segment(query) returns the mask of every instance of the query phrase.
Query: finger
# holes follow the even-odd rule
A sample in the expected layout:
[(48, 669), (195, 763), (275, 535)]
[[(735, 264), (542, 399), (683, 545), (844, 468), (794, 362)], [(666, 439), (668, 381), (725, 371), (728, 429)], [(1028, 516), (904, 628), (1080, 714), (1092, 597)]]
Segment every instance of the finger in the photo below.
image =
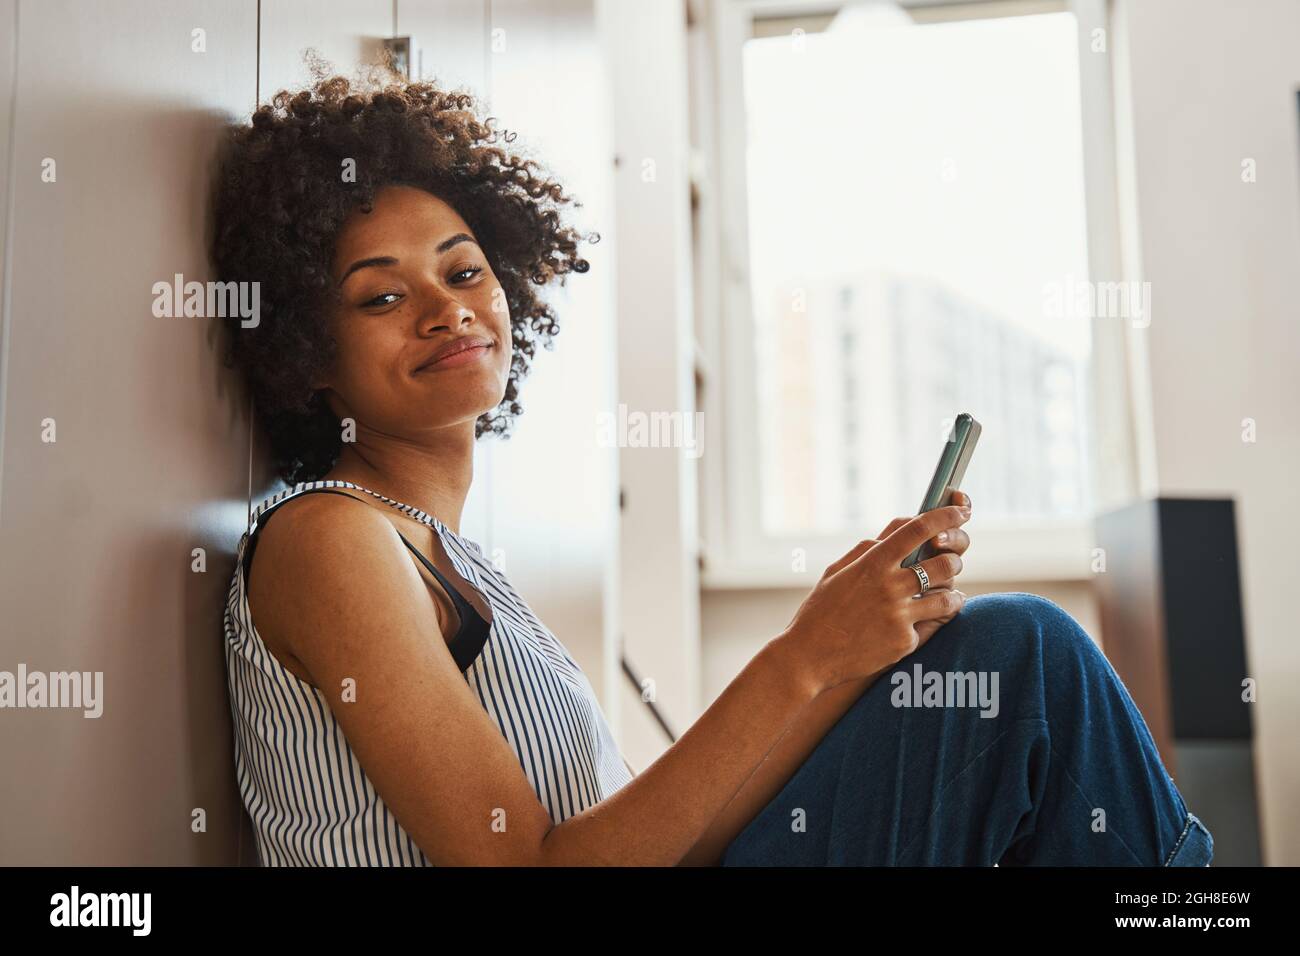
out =
[(944, 506), (924, 513), (909, 520), (871, 550), (871, 555), (878, 555), (878, 559), (897, 566), (913, 551), (941, 531), (959, 527), (969, 519), (970, 511), (956, 506)]
[(827, 567), (822, 577), (828, 577), (836, 573), (844, 567), (861, 556), (878, 543), (877, 539), (864, 539), (856, 544), (850, 551)]
[(969, 535), (963, 529), (958, 528), (945, 530), (928, 542), (935, 552), (950, 552), (962, 555), (968, 548), (970, 544)]
[(932, 587), (923, 595), (919, 593), (912, 595), (912, 601), (909, 607), (914, 608), (916, 603), (923, 597), (928, 597), (943, 592), (949, 592), (957, 589), (952, 586), (944, 586), (942, 587)]
[(969, 495), (962, 491), (955, 490), (950, 493), (950, 498), (947, 504), (967, 507), (971, 507), (971, 500)]
[(947, 618), (957, 613), (965, 603), (966, 595), (960, 591), (949, 587), (928, 591), (926, 594), (911, 601), (907, 612), (913, 622), (932, 620)]
[(904, 516), (893, 519), (877, 537), (882, 540), (887, 537), (910, 520), (910, 516)]
[[(961, 570), (963, 564), (960, 556), (952, 553), (944, 553), (918, 563), (928, 577), (928, 589), (934, 589), (950, 587)], [(899, 593), (903, 595), (916, 594), (921, 592), (919, 576), (910, 566), (907, 570), (908, 576), (902, 580)]]

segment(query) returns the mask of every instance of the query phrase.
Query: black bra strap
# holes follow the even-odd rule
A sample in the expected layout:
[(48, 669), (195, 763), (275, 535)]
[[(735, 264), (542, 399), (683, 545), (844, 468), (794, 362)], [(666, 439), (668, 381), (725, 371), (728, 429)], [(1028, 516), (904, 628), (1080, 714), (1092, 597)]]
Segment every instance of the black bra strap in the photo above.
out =
[[(456, 634), (448, 645), (459, 668), (463, 672), (471, 666), (485, 644), (490, 631), (490, 625), (478, 611), (424, 555), (399, 531), (398, 536), (424, 567), (432, 573), (447, 592), (460, 618), (460, 625)], [(258, 539), (257, 534), (265, 525), (273, 513), (284, 504), (304, 494), (315, 493), (332, 493), (360, 501), (355, 495), (329, 488), (306, 489), (282, 500), (259, 514), (255, 521), (245, 548), (243, 567), (246, 580)]]
[(477, 610), (424, 555), (408, 540), (398, 531), (399, 537), (406, 546), (424, 566), (428, 570), (437, 578), (449, 595), (462, 619), (469, 613), (478, 614)]
[(416, 547), (398, 532), (399, 537), (420, 562), (438, 579), (452, 600), (460, 619), (460, 623), (457, 633), (448, 645), (462, 673), (469, 668), (480, 653), (490, 631), (490, 625), (478, 611)]

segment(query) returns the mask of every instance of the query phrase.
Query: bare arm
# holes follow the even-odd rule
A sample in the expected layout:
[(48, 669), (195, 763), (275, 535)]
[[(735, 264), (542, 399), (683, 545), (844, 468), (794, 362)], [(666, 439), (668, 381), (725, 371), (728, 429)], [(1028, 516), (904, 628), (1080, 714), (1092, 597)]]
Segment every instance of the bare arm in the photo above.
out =
[[(800, 710), (817, 695), (818, 686), (785, 636), (772, 639), (675, 745), (614, 795), (554, 826), (522, 769), (517, 756), (454, 665), (425, 583), (385, 517), (372, 509), (325, 496), (311, 496), (287, 507), (258, 546), (261, 592), (275, 597), (256, 605), (257, 627), (288, 648), (321, 690), (368, 777), (395, 817), (429, 859), (439, 865), (672, 865), (680, 861), (760, 763)], [(343, 696), (347, 687), (356, 687), (353, 702)]]

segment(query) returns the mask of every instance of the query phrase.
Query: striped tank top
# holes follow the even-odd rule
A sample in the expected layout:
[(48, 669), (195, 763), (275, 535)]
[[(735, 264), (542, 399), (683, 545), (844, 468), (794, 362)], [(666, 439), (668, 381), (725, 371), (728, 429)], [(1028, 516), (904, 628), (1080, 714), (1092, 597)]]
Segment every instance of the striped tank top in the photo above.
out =
[(321, 488), (346, 488), (370, 495), (434, 529), (457, 573), (483, 597), (494, 617), (479, 652), (462, 669), (464, 678), (518, 757), (520, 766), (555, 824), (608, 797), (631, 779), (589, 680), (561, 642), (539, 620), (499, 568), (483, 557), (480, 545), (453, 532), (436, 517), (347, 481), (303, 482), (264, 501), (252, 514), (249, 530), (241, 538), (224, 616), (227, 675), (234, 730), (235, 769), (240, 796), (253, 824), (259, 859), (264, 866), (427, 866), (432, 865), (384, 805), (352, 751), (322, 692), (284, 667), (269, 651), (252, 623), (247, 594), (245, 555), (270, 510), (292, 497)]

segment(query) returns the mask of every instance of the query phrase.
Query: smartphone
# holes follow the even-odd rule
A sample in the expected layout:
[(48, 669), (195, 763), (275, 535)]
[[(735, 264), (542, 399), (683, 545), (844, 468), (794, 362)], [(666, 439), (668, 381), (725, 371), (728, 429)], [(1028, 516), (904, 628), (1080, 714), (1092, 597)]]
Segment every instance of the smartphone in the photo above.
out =
[[(952, 491), (959, 489), (974, 449), (982, 430), (980, 425), (969, 413), (962, 413), (956, 418), (921, 506), (917, 514), (935, 509), (949, 503)], [(911, 567), (920, 561), (933, 556), (933, 550), (927, 541), (903, 560), (901, 567)]]

